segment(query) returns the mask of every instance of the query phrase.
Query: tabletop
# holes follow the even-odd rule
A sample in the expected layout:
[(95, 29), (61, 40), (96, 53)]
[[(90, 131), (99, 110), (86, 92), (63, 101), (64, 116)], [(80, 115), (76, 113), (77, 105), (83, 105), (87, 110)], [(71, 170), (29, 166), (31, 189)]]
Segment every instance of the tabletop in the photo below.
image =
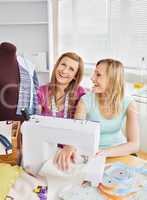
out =
[[(55, 177), (50, 177), (48, 182), (48, 186), (49, 190), (48, 197), (50, 200), (59, 200), (56, 194), (63, 188), (69, 184), (74, 183), (76, 183), (76, 180), (74, 179), (67, 180), (63, 179), (65, 180)], [(142, 166), (146, 161), (147, 163), (147, 161), (144, 160), (139, 158), (140, 157), (130, 156), (126, 156), (122, 157), (118, 157), (106, 159), (108, 160), (106, 162), (108, 163), (121, 162), (130, 166), (133, 167), (133, 166), (136, 167)]]
[(107, 159), (107, 163), (109, 163), (118, 162), (118, 161), (128, 165), (132, 167), (135, 166), (133, 167), (137, 167), (142, 166), (146, 161), (147, 163), (147, 161), (142, 159), (138, 157), (129, 155), (129, 156), (118, 157), (110, 158)]

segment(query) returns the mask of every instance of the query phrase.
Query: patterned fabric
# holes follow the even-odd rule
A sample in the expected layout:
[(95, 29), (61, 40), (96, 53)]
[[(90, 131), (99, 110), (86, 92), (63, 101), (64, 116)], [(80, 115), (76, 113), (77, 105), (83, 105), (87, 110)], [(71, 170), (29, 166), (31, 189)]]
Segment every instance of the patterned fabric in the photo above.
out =
[[(31, 114), (37, 114), (39, 113), (36, 92), (39, 85), (39, 84), (35, 70), (34, 73), (32, 80), (33, 82), (33, 87), (31, 87), (31, 78), (29, 72), (20, 65), (19, 64), (20, 77), (20, 81), (19, 96), (18, 100), (17, 111), (16, 113), (19, 115), (21, 115), (21, 110), (25, 108), (29, 110), (27, 111)], [(32, 97), (32, 101), (31, 99), (31, 95), (33, 95)]]
[(33, 100), (32, 113), (35, 114), (39, 114), (40, 112), (39, 113), (38, 102), (37, 91), (39, 87), (39, 83), (36, 71), (34, 71), (33, 78), (33, 86), (34, 84), (33, 93)]

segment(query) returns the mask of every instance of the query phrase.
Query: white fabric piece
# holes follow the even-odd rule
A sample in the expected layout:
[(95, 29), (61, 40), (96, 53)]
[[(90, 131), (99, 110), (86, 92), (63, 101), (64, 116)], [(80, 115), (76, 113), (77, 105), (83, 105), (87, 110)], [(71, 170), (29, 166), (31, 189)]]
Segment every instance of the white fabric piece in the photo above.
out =
[[(77, 163), (71, 163), (70, 169), (66, 171), (62, 171), (59, 169), (57, 167), (53, 162), (54, 157), (58, 150), (57, 148), (53, 148), (52, 146), (52, 156), (50, 153), (50, 159), (47, 161), (45, 163), (39, 172), (39, 175), (47, 178), (48, 179), (52, 176), (61, 177), (65, 178), (78, 177), (82, 180), (85, 180), (90, 181), (93, 186), (97, 186), (101, 181), (102, 183), (103, 172), (104, 174), (105, 161), (105, 157), (101, 156), (97, 156), (89, 158), (88, 162), (85, 164), (83, 163), (83, 159), (79, 156), (78, 155), (79, 159), (75, 162)], [(51, 150), (51, 145), (50, 148)]]
[(38, 178), (38, 179), (26, 173), (22, 173), (20, 177), (18, 178), (16, 182), (11, 189), (8, 195), (9, 196), (13, 197), (16, 200), (37, 200), (41, 199), (37, 196), (37, 194), (33, 192), (33, 188), (34, 189), (38, 186), (40, 185), (43, 186), (46, 184), (43, 181)]
[(70, 185), (66, 187), (60, 192), (59, 193), (59, 199), (64, 200), (106, 200), (106, 198), (99, 193), (95, 187), (87, 186), (83, 187), (80, 185)]

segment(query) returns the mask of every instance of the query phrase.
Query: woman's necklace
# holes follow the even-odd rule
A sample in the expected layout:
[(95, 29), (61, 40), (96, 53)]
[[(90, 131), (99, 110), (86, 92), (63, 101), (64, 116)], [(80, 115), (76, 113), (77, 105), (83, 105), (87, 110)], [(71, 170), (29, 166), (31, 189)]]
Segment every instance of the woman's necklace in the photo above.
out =
[[(67, 118), (68, 112), (68, 108), (69, 96), (70, 95), (66, 94), (64, 104), (64, 118)], [(56, 116), (56, 114), (58, 111), (55, 101), (55, 97), (53, 96), (51, 100), (52, 114), (55, 118)], [(59, 97), (58, 101), (60, 99)]]

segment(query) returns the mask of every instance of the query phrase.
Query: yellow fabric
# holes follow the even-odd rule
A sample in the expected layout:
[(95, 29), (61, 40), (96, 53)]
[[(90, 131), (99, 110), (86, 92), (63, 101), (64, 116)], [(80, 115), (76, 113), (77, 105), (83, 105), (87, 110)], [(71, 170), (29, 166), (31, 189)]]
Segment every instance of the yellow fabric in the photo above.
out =
[(23, 171), (21, 167), (17, 166), (12, 166), (8, 164), (0, 163), (0, 200), (4, 200), (6, 196), (9, 192), (9, 191), (13, 184), (15, 184), (16, 180), (20, 175)]

